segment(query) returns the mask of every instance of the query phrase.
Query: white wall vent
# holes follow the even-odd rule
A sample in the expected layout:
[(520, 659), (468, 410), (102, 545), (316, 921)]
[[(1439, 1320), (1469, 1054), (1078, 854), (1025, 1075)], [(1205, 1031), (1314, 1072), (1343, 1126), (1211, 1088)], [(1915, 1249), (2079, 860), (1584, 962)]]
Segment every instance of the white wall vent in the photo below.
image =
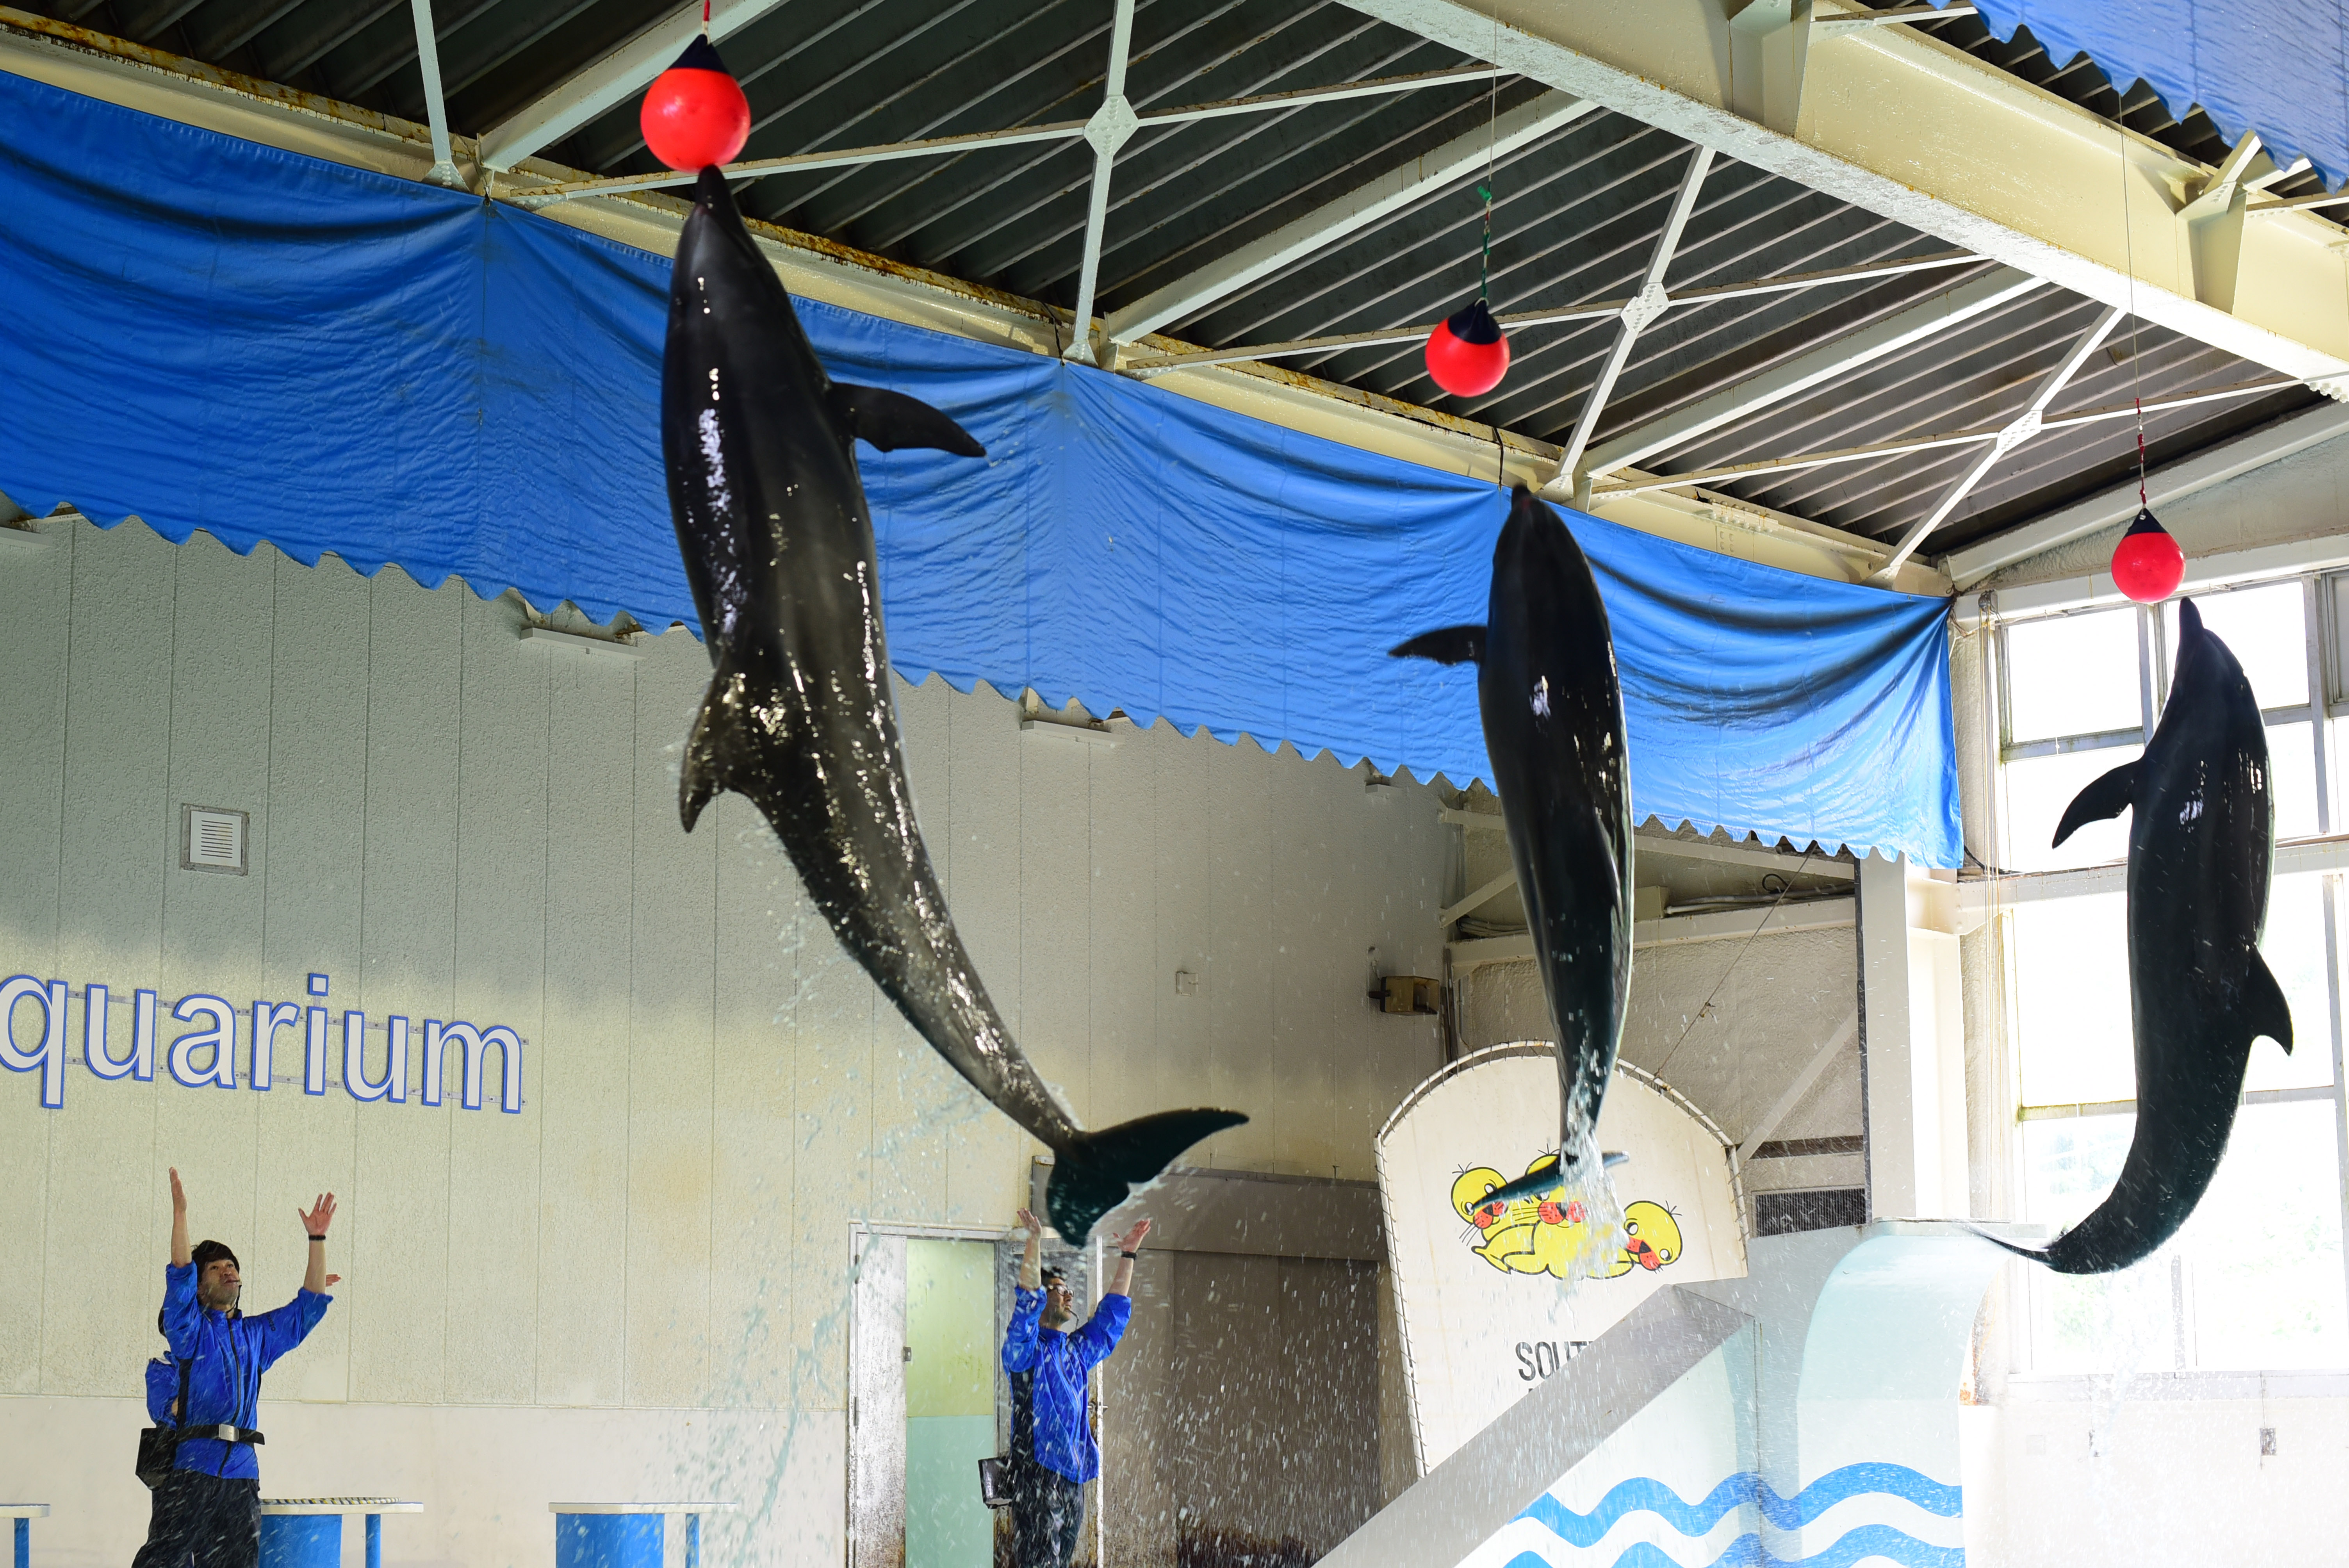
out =
[(248, 813), (242, 810), (182, 805), (182, 870), (246, 874)]

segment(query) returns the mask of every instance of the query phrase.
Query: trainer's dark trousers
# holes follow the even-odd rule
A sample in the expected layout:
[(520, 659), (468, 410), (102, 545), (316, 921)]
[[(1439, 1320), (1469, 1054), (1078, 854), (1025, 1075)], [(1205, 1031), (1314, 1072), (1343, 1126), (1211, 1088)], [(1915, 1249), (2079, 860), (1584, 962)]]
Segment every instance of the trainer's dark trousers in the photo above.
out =
[(1065, 1478), (1039, 1463), (1012, 1466), (1010, 1482), (1015, 1568), (1069, 1568), (1079, 1546), (1084, 1507), (1083, 1484)]
[(152, 1511), (148, 1540), (133, 1559), (137, 1568), (258, 1568), (260, 1542), (259, 1481), (252, 1479), (226, 1479), (187, 1470), (174, 1470), (152, 1492)]

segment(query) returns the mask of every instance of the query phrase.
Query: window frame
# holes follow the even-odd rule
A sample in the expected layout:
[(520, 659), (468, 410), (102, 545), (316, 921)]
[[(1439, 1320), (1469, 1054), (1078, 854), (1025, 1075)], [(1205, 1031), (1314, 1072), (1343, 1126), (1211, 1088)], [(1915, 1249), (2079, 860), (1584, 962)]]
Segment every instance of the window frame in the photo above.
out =
[[(2279, 842), (2273, 875), (2319, 875), (2328, 1006), (2323, 1041), (2332, 1057), (2329, 1085), (2245, 1091), (2241, 1105), (2326, 1101), (2333, 1106), (2335, 1191), (2344, 1235), (2341, 1305), (2349, 1313), (2349, 1088), (2344, 1071), (2343, 882), (2349, 870), (2349, 833), (2335, 833), (2336, 818), (2349, 822), (2349, 795), (2335, 810), (2335, 737), (2349, 741), (2349, 572), (2276, 574), (2197, 590), (2197, 600), (2291, 582), (2300, 583), (2307, 657), (2307, 701), (2261, 710), (2265, 727), (2305, 723), (2314, 755), (2316, 833)], [(2069, 616), (2125, 613), (2110, 601), (2034, 614), (1991, 617), (1989, 687), (1995, 717), (1992, 783), (1983, 811), (2001, 865), (2009, 859), (2003, 770), (2006, 763), (2148, 743), (2164, 703), (2172, 663), (2165, 605), (2130, 605), (2137, 627), (2139, 727), (2017, 741), (2013, 738), (2010, 630)], [(2017, 903), (2086, 897), (2126, 887), (2126, 860), (2047, 872), (1991, 871), (2004, 1038), (2008, 1177), (2020, 1206), (2029, 1190), (2022, 1128), (2033, 1121), (2135, 1113), (2135, 1099), (2067, 1105), (2024, 1103), (2012, 909)], [(2243, 1371), (2193, 1367), (2190, 1362), (2192, 1302), (2186, 1257), (2173, 1253), (2169, 1263), (2174, 1366), (2167, 1371), (2196, 1381), (2241, 1378)], [(2043, 1271), (2033, 1270), (2015, 1345), (2018, 1376), (2062, 1377), (2077, 1374), (2040, 1369), (2047, 1356), (2036, 1343), (2044, 1315)], [(2292, 1377), (2349, 1372), (2349, 1356), (2339, 1367), (2278, 1367), (2271, 1374)], [(2319, 1044), (2306, 1023), (2299, 1023), (2297, 1049)]]

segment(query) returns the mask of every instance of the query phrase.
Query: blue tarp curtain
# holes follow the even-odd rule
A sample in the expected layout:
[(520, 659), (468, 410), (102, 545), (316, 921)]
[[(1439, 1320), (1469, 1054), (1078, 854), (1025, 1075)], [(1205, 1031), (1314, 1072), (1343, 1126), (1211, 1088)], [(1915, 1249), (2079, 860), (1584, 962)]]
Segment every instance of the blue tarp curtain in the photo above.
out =
[(2349, 15), (2336, 0), (1978, 0), (1981, 16), (1996, 37), (2011, 41), (2017, 27), (2027, 26), (2052, 62), (2063, 66), (2085, 52), (2111, 84), (2125, 91), (2139, 77), (2153, 88), (2172, 117), (2181, 119), (2199, 104), (2230, 143), (2254, 129), (2279, 168), (2307, 156), (2331, 190), (2349, 175)]
[[(68, 500), (102, 522), (135, 515), (175, 542), (202, 529), (243, 553), (264, 540), (306, 564), (330, 551), (364, 573), (393, 562), (429, 587), (455, 575), (485, 596), (513, 587), (542, 607), (569, 599), (600, 620), (624, 609), (651, 626), (696, 623), (667, 517), (656, 414), (668, 262), (510, 208), (237, 140), (0, 74), (0, 490), (38, 513)], [(802, 320), (835, 377), (898, 387), (948, 411), (989, 449), (986, 462), (860, 449), (877, 529), (892, 662), (913, 680), (930, 673), (1195, 728), (1465, 782), (1486, 772), (1472, 672), (1389, 659), (1383, 650), (1416, 631), (1481, 618), (1505, 499), (1488, 484), (1369, 454), (1089, 369), (803, 301)], [(1942, 866), (1960, 856), (1943, 603), (1754, 566), (1575, 514), (1569, 520), (1602, 576), (1626, 691), (1636, 807), (1641, 816), (1898, 851)]]

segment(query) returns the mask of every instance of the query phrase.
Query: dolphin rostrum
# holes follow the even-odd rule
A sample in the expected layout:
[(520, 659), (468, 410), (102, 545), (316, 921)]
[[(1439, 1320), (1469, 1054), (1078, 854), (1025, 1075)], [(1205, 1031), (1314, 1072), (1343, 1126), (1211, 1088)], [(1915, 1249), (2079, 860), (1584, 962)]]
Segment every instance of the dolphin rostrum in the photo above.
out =
[(2128, 954), (2137, 1096), (2133, 1139), (2116, 1187), (2098, 1207), (2044, 1249), (1997, 1243), (2065, 1274), (2101, 1274), (2124, 1268), (2153, 1253), (2184, 1224), (2210, 1182), (2226, 1149), (2255, 1037), (2266, 1036), (2291, 1052), (2292, 1026), (2286, 997), (2258, 951), (2269, 898), (2272, 851), (2272, 783), (2261, 711), (2240, 664), (2220, 638), (2205, 629), (2194, 603), (2180, 601), (2179, 644), (2171, 691), (2143, 756), (2095, 779), (2069, 804), (2054, 838), (2058, 846), (2083, 824), (2132, 810), (2127, 875)]
[(1560, 1164), (1521, 1176), (1492, 1195), (1497, 1201), (1554, 1189), (1596, 1156), (1596, 1126), (1618, 1054), (1632, 957), (1632, 823), (1623, 711), (1608, 614), (1585, 556), (1558, 514), (1519, 485), (1495, 552), (1487, 622), (1426, 633), (1392, 650), (1392, 655), (1479, 665), (1478, 694), (1492, 779), (1503, 805), (1509, 847), (1557, 1035), (1561, 1096)]
[(948, 417), (899, 392), (832, 382), (806, 340), (786, 290), (747, 232), (718, 170), (703, 170), (674, 264), (662, 382), (663, 444), (675, 529), (715, 670), (683, 758), (679, 810), (687, 830), (719, 789), (740, 792), (767, 817), (838, 939), (923, 1037), (992, 1103), (1055, 1151), (1046, 1205), (1064, 1239), (1081, 1243), (1101, 1215), (1196, 1140), (1247, 1118), (1212, 1109), (1165, 1111), (1092, 1133), (1078, 1128), (1007, 1032), (959, 939), (918, 831), (896, 728), (880, 603), (874, 537), (853, 448), (860, 438), (882, 450), (927, 447), (978, 459), (985, 450)]

